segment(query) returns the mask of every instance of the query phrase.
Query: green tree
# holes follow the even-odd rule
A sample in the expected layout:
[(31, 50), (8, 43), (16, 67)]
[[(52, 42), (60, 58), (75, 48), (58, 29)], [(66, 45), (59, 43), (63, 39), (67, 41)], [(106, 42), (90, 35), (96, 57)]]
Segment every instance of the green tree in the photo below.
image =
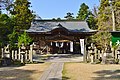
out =
[(68, 12), (66, 16), (63, 18), (66, 18), (68, 20), (73, 20), (74, 18), (75, 17), (71, 16), (75, 14)]
[(116, 30), (120, 30), (120, 0), (113, 0), (112, 5), (113, 5), (112, 9), (113, 8), (115, 15), (115, 21), (116, 27), (115, 25), (116, 29)]
[(81, 20), (86, 20), (89, 14), (90, 14), (89, 9), (89, 7), (84, 3), (83, 2), (80, 6), (80, 8), (77, 15), (76, 19)]
[(31, 3), (27, 0), (15, 0), (13, 7), (13, 10), (11, 12), (12, 15), (15, 15), (15, 19), (16, 23), (15, 25), (15, 29), (19, 30), (23, 30), (28, 29), (31, 25), (31, 23), (34, 17), (31, 10), (29, 8)]
[(12, 19), (8, 16), (5, 14), (1, 14), (0, 17), (0, 46), (4, 45), (4, 44), (8, 43), (9, 39), (8, 36), (11, 32), (12, 34), (13, 24)]
[(84, 3), (83, 2), (80, 6), (80, 8), (76, 17), (76, 19), (83, 21), (86, 21), (91, 29), (97, 29), (98, 28), (96, 24), (97, 22), (97, 20), (95, 16), (97, 16), (91, 13), (93, 12), (90, 11), (88, 6)]
[(24, 33), (18, 36), (18, 47), (20, 47), (23, 43), (26, 47), (31, 41), (32, 43), (32, 39), (28, 36), (26, 32), (24, 30)]
[(97, 46), (98, 44), (100, 48), (105, 51), (105, 48), (108, 47), (106, 46), (110, 44), (111, 36), (112, 35), (108, 32), (112, 30), (112, 26), (111, 13), (109, 6), (109, 0), (101, 0), (98, 14), (97, 20), (99, 21), (97, 23), (98, 27), (98, 31), (96, 35), (95, 33), (95, 36), (93, 38), (97, 44)]

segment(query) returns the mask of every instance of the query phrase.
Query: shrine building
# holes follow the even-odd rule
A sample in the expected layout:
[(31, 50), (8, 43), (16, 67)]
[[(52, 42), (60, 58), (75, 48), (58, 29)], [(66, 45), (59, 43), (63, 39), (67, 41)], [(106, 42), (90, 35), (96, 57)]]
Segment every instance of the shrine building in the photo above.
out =
[(65, 54), (72, 53), (79, 53), (84, 54), (86, 50), (86, 46), (85, 44), (87, 41), (87, 37), (92, 35), (96, 33), (98, 31), (94, 30), (91, 30), (88, 26), (88, 25), (85, 21), (71, 20), (34, 20), (32, 23), (31, 27), (27, 30), (26, 31), (30, 36), (36, 44), (37, 46), (38, 53), (44, 52), (49, 53), (55, 54), (56, 53), (67, 53)]

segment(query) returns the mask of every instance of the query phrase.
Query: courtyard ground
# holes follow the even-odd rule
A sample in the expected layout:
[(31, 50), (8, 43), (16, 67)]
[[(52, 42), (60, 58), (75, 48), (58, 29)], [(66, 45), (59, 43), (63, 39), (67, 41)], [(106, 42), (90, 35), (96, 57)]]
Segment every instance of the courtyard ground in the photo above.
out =
[(1, 67), (0, 70), (0, 80), (38, 80), (42, 74), (47, 68), (48, 66), (49, 68), (50, 63), (41, 63), (39, 64), (26, 64), (25, 66), (17, 67)]
[(64, 64), (63, 75), (63, 80), (120, 80), (120, 65), (110, 64), (105, 65), (99, 64), (91, 64), (87, 63), (89, 64), (83, 63), (66, 63)]

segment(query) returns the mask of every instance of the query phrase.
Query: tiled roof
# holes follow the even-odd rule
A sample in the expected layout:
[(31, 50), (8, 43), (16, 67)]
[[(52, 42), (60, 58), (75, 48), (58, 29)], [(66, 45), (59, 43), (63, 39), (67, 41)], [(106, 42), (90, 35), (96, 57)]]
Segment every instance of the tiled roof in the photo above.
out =
[(30, 28), (31, 29), (25, 30), (28, 32), (46, 32), (51, 31), (57, 28), (63, 27), (72, 32), (96, 32), (96, 30), (92, 30), (90, 29), (85, 21), (69, 21), (63, 20), (59, 21), (53, 20), (34, 20), (34, 22), (32, 22), (32, 24)]

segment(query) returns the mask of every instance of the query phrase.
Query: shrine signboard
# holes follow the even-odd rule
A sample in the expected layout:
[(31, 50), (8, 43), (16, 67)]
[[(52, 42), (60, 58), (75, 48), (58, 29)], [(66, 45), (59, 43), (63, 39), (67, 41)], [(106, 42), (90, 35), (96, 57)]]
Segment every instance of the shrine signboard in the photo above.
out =
[(120, 46), (120, 32), (112, 32), (112, 46)]

